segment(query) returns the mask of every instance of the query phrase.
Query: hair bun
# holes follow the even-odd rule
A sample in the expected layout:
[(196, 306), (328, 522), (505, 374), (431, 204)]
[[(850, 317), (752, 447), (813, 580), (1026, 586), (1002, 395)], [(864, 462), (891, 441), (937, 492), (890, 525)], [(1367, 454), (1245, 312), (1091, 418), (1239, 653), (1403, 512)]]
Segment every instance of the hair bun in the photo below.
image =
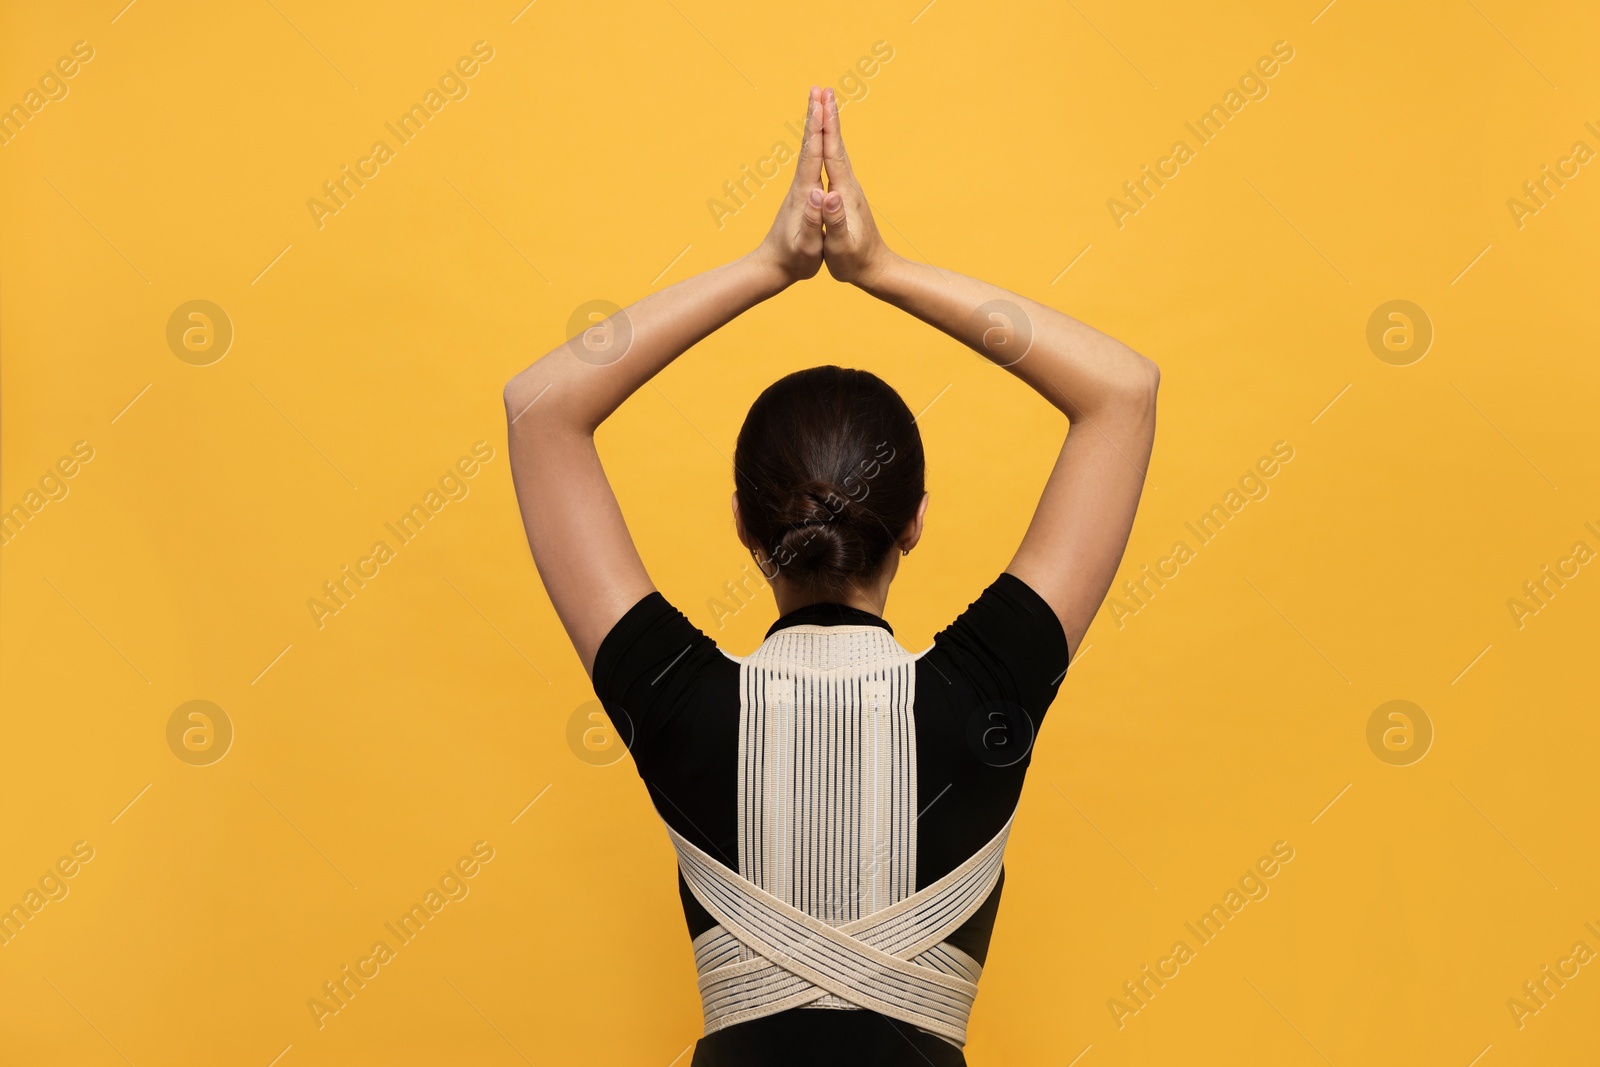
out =
[(867, 563), (868, 547), (855, 529), (853, 509), (856, 503), (827, 483), (812, 482), (795, 490), (779, 513), (780, 535), (770, 554), (779, 571), (789, 577), (805, 579), (827, 575), (838, 577), (860, 573)]
[(846, 521), (850, 518), (849, 508), (854, 503), (835, 487), (825, 482), (811, 481), (794, 489), (778, 512), (777, 519), (780, 527), (798, 527), (803, 525), (827, 523), (842, 519)]

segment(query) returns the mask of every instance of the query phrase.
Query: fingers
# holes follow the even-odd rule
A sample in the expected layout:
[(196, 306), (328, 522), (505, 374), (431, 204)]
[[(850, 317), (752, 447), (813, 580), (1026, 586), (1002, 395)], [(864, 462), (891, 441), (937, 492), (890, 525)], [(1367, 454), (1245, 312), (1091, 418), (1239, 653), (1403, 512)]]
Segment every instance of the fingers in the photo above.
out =
[(808, 99), (808, 106), (805, 123), (805, 135), (801, 148), (793, 185), (804, 192), (814, 186), (820, 186), (823, 158), (823, 143), (822, 138), (824, 103), (822, 91), (812, 86)]
[(847, 229), (847, 221), (843, 197), (839, 192), (831, 190), (821, 198), (821, 213), (822, 220), (835, 237), (842, 236)]
[(849, 160), (844, 146), (839, 120), (838, 102), (832, 88), (825, 89), (823, 105), (822, 156), (830, 185), (853, 180)]
[[(802, 225), (804, 230), (819, 230), (824, 218), (824, 206), (826, 198), (820, 187), (813, 187), (802, 209)], [(843, 214), (841, 205), (840, 211), (841, 219)], [(828, 194), (836, 198), (838, 194)]]

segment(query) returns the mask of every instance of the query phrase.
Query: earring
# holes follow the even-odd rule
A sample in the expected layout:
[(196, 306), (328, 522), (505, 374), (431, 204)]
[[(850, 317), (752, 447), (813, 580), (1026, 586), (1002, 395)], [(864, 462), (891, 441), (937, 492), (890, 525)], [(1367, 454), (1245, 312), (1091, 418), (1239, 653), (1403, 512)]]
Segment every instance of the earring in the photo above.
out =
[(902, 548), (902, 556), (907, 556), (909, 553), (909, 548)]

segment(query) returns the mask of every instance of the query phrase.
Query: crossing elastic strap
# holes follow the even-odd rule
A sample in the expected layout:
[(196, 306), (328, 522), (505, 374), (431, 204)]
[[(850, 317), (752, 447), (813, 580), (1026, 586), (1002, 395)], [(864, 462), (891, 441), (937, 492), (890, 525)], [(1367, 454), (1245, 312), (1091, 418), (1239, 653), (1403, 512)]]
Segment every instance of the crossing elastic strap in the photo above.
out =
[[(713, 858), (667, 825), (686, 885), (719, 924), (694, 942), (707, 1034), (735, 1023), (810, 1004), (830, 994), (855, 1007), (872, 1010), (916, 1026), (962, 1046), (982, 967), (957, 948), (941, 943), (982, 905), (997, 882), (1014, 813), (1001, 830), (958, 868), (921, 890), (863, 918), (834, 927), (774, 897)], [(740, 946), (755, 955), (741, 960)]]

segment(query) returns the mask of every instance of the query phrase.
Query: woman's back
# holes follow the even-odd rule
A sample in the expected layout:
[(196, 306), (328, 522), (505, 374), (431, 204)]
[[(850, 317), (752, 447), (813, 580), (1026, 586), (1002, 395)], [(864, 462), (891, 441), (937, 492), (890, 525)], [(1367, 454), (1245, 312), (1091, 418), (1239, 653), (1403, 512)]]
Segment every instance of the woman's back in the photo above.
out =
[[(1068, 650), (1061, 624), (1041, 597), (1013, 574), (1003, 574), (920, 654), (899, 646), (887, 621), (861, 609), (830, 603), (809, 604), (777, 619), (760, 647), (741, 659), (723, 651), (656, 591), (637, 602), (604, 639), (594, 661), (594, 687), (625, 738), (661, 818), (697, 849), (771, 895), (832, 927), (861, 922), (947, 876), (996, 837), (1014, 812), (1033, 739), (1067, 668)], [(784, 1007), (781, 1000), (806, 994), (785, 971), (780, 979), (757, 975), (706, 999), (708, 1035), (697, 1048), (694, 1064), (793, 1062), (963, 1063), (959, 1047), (904, 1020), (864, 1009), (823, 990), (802, 1007)], [(974, 982), (985, 959), (1001, 893), (998, 885), (963, 902), (967, 916), (917, 963)], [(720, 925), (680, 876), (680, 892), (704, 987), (722, 966), (749, 968), (755, 953)], [(887, 1040), (876, 1054), (862, 1046), (874, 1033)]]

